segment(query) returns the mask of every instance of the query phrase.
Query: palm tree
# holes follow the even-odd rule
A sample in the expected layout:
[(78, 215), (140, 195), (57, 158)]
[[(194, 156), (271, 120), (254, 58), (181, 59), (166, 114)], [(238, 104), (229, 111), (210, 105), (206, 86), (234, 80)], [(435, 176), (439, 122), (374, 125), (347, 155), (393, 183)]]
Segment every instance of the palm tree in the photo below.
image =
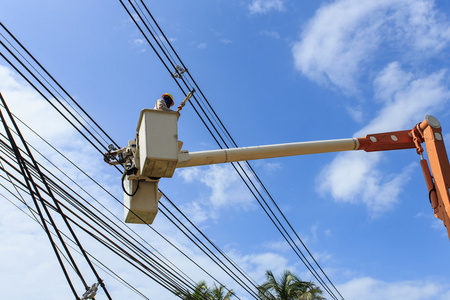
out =
[(322, 291), (310, 282), (301, 281), (299, 278), (286, 269), (278, 281), (269, 269), (266, 273), (266, 282), (260, 286), (258, 288), (259, 297), (264, 300), (317, 300), (326, 299), (321, 296)]
[(320, 295), (322, 295), (322, 290), (314, 284), (311, 282), (306, 282), (306, 288), (298, 299), (301, 300), (319, 300), (326, 299)]
[(218, 288), (216, 284), (214, 284), (214, 289), (210, 289), (207, 285), (205, 281), (201, 281), (196, 284), (193, 293), (187, 292), (176, 292), (177, 296), (184, 300), (230, 300), (233, 295), (232, 290), (227, 290), (224, 286), (220, 285)]
[(195, 300), (212, 299), (211, 296), (211, 291), (207, 286), (206, 282), (204, 281), (200, 281), (200, 282), (196, 284), (193, 292), (192, 293), (188, 292), (180, 292), (180, 291), (176, 293), (181, 299), (188, 300)]
[[(233, 294), (232, 290), (228, 290), (222, 285), (221, 284), (218, 288), (215, 283), (214, 286), (214, 287), (211, 291), (211, 293), (212, 299), (217, 300), (230, 300), (233, 295)], [(225, 293), (225, 291), (226, 291), (228, 292)], [(225, 294), (224, 296), (224, 292)]]

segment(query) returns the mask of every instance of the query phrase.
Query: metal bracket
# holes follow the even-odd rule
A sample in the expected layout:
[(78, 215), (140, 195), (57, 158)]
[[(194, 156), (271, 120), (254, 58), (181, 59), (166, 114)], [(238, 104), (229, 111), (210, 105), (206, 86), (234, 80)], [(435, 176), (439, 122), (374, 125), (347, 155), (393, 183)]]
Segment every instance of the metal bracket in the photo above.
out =
[(174, 73), (172, 75), (173, 78), (181, 78), (183, 74), (188, 70), (183, 68), (179, 65), (178, 65), (174, 68), (176, 69)]
[(81, 300), (94, 299), (98, 290), (98, 285), (99, 287), (100, 283), (94, 283), (82, 296)]

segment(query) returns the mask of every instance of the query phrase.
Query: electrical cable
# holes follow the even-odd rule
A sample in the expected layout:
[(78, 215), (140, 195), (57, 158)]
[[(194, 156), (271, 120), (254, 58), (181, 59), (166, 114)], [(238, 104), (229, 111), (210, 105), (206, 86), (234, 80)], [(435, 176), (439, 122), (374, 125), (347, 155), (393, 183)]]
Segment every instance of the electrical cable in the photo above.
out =
[[(309, 250), (304, 243), (299, 237), (298, 235), (287, 220), (287, 219), (273, 199), (265, 187), (257, 176), (255, 176), (262, 187), (269, 196), (279, 212), (283, 218), (288, 224), (289, 228), (293, 231), (295, 235), (299, 240), (308, 253), (312, 258), (315, 263), (331, 284), (336, 291), (338, 292), (342, 299), (344, 298), (342, 296), (320, 266), (314, 258)], [(315, 271), (311, 271), (316, 278), (329, 294), (336, 299), (338, 299), (337, 298), (330, 289), (318, 273), (317, 273), (309, 262), (306, 263)], [(142, 0), (141, 1), (145, 8), (147, 12), (151, 17), (153, 21), (156, 25), (160, 31), (162, 35), (170, 46), (172, 50), (175, 54), (185, 69), (187, 70), (187, 69), (171, 45), (170, 42), (164, 34), (160, 28), (156, 21), (150, 13), (145, 5)], [(137, 25), (141, 32), (146, 38), (147, 42), (148, 41), (152, 48), (166, 67), (170, 73), (170, 71), (168, 68), (166, 63), (162, 60), (162, 58), (160, 54), (156, 52), (155, 47), (151, 44), (149, 40), (146, 36), (143, 31), (134, 19), (136, 25)], [(223, 124), (215, 113), (211, 106), (210, 106), (209, 102), (207, 102), (220, 124), (227, 134), (227, 135), (234, 145), (237, 147), (236, 143), (234, 141), (231, 137)], [(155, 39), (155, 35), (150, 31), (147, 26), (146, 26), (152, 36), (163, 52), (165, 52), (164, 51), (157, 40)], [(193, 79), (189, 72), (187, 72), (188, 74), (195, 84), (197, 90), (204, 96), (200, 89)], [(256, 175), (256, 174), (247, 161), (248, 168), (249, 167), (254, 175)], [(140, 17), (142, 22), (145, 24), (145, 20), (141, 17)], [(136, 11), (136, 10), (133, 5), (132, 5), (135, 10), (139, 17), (140, 16), (138, 11)], [(298, 246), (294, 243), (295, 247), (301, 252), (298, 248)], [(227, 148), (225, 141), (222, 138), (222, 140)], [(265, 202), (264, 198), (262, 198), (266, 205), (268, 206), (269, 205)], [(208, 119), (214, 128), (214, 126), (212, 123), (209, 118)], [(276, 218), (279, 224), (281, 225), (281, 224), (278, 219), (279, 218)], [(283, 230), (289, 235), (285, 229), (283, 226)], [(166, 58), (170, 60), (167, 54), (166, 53)], [(214, 137), (214, 138), (219, 145), (218, 140)], [(174, 66), (174, 62), (171, 62), (172, 66)], [(217, 131), (215, 132), (219, 134), (220, 137), (220, 133), (216, 130)], [(147, 21), (148, 23), (148, 18), (145, 18)], [(309, 269), (305, 262), (304, 262), (308, 269)], [(211, 130), (208, 129), (210, 132), (212, 134)], [(302, 256), (306, 258), (302, 253)], [(203, 98), (207, 101), (205, 97)], [(196, 110), (196, 111), (198, 115), (198, 111)], [(132, 3), (129, 0), (130, 4)], [(122, 5), (124, 5), (123, 2)], [(272, 214), (274, 214), (273, 211)], [(131, 15), (129, 12), (128, 13)], [(289, 241), (288, 242), (290, 245)]]
[(51, 182), (50, 179), (49, 182)]
[[(50, 231), (46, 224), (43, 214), (39, 206), (38, 201), (35, 196), (32, 192), (32, 185), (34, 186), (33, 189), (41, 202), (42, 198), (39, 193), (37, 189), (29, 172), (24, 163), (21, 155), (8, 127), (1, 111), (0, 112), (0, 118), (3, 124), (5, 130), (7, 134), (13, 150), (15, 154), (18, 164), (20, 168), (20, 172), (24, 178), (24, 180), (31, 195), (37, 211), (41, 219), (41, 223), (44, 227), (44, 231), (46, 232), (59, 263), (69, 285), (76, 299), (78, 299), (78, 296), (69, 275), (68, 274), (60, 255), (56, 247), (56, 244), (51, 236)], [(45, 205), (42, 206), (46, 212), (48, 218), (50, 218), (49, 213)], [(56, 229), (56, 225), (51, 219), (52, 226)], [(2, 101), (4, 100), (0, 92), (0, 97)]]
[[(4, 55), (3, 58), (7, 60), (10, 65), (14, 67), (17, 72), (18, 70), (18, 74), (19, 73), (32, 85), (30, 81), (28, 80), (27, 80), (26, 76), (25, 76), (16, 68), (15, 67)], [(89, 140), (85, 135), (84, 137), (88, 140)], [(35, 87), (35, 88), (37, 90), (38, 90), (39, 93), (40, 91)], [(43, 96), (43, 95), (41, 92), (40, 94)], [(16, 56), (15, 58), (17, 58)], [(54, 108), (56, 108), (55, 106)], [(3, 45), (4, 47), (4, 44)]]
[[(64, 208), (69, 211), (73, 214), (76, 215), (76, 214), (63, 204), (61, 202), (61, 206), (62, 204)], [(52, 207), (56, 212), (57, 208), (56, 207)], [(78, 216), (78, 219), (85, 220), (83, 219)], [(49, 205), (48, 202), (47, 205)], [(129, 256), (131, 256), (130, 254)]]
[[(32, 162), (34, 168), (39, 175), (41, 180), (53, 201), (64, 222), (67, 227), (89, 266), (91, 270), (97, 279), (97, 281), (102, 287), (108, 299), (112, 299), (102, 280), (95, 269), (75, 233), (68, 222), (59, 205), (59, 203), (54, 196), (43, 174), (40, 170), (39, 166), (33, 156), (16, 123), (4, 99), (0, 93), (0, 100), (2, 101), (2, 105), (6, 111), (26, 151), (28, 156)], [(70, 251), (66, 248), (66, 244), (62, 243), (66, 251), (69, 255), (70, 260), (85, 285), (86, 289), (90, 288), (83, 279), (79, 270), (73, 260), (70, 254)]]
[[(209, 128), (210, 127), (206, 126), (206, 124), (204, 120), (202, 120), (204, 123), (206, 127), (207, 127), (211, 134), (214, 138), (218, 144), (220, 144), (218, 140), (217, 140), (212, 132)], [(194, 106), (194, 111), (195, 109), (197, 113), (200, 117), (200, 115), (196, 108)], [(195, 99), (197, 103), (200, 107), (201, 109), (202, 107), (201, 106), (198, 102), (197, 99)], [(83, 134), (83, 137), (89, 141), (89, 139), (85, 136)], [(11, 63), (6, 59), (7, 58), (2, 55), (10, 64), (11, 66)], [(166, 67), (170, 73), (170, 69), (166, 66)], [(210, 123), (212, 123), (210, 119), (207, 117)], [(206, 112), (202, 109), (203, 113), (206, 114)], [(151, 44), (149, 40), (146, 40), (150, 43), (148, 44)], [(145, 8), (148, 10), (145, 5), (144, 3)], [(22, 75), (21, 73), (22, 77), (24, 77), (23, 73)], [(177, 83), (179, 85), (180, 89), (182, 87)], [(122, 5), (124, 5), (124, 8), (125, 6), (122, 2)], [(202, 92), (200, 93), (204, 96)], [(135, 20), (136, 25), (138, 25), (136, 22)], [(221, 122), (219, 118), (220, 124)], [(134, 20), (134, 19), (132, 16), (133, 20)], [(156, 52), (156, 51), (154, 48), (155, 52)], [(17, 68), (16, 71), (18, 71)], [(29, 82), (30, 84), (32, 83), (30, 82)], [(199, 89), (198, 89), (198, 90), (202, 91)], [(188, 73), (190, 76), (189, 72)], [(73, 124), (72, 125), (75, 127)], [(98, 140), (97, 141), (100, 143)], [(41, 95), (43, 95), (42, 93)], [(142, 10), (141, 11), (142, 13)], [(130, 15), (131, 17), (131, 14)], [(148, 22), (148, 19), (147, 20)], [(159, 29), (159, 26), (158, 27)], [(166, 49), (167, 51), (167, 48)], [(173, 60), (173, 57), (172, 58)], [(92, 145), (92, 142), (91, 143)]]
[[(103, 220), (99, 218), (97, 218), (94, 222), (102, 228), (103, 228), (105, 232), (107, 232), (111, 230), (115, 231), (112, 229), (107, 229), (102, 225), (99, 224), (99, 222), (101, 222), (106, 226), (107, 226)], [(75, 215), (75, 213), (63, 204), (61, 202), (61, 204), (66, 210), (71, 211), (71, 213)], [(64, 192), (64, 189), (56, 185), (56, 189), (57, 188), (62, 192)], [(85, 209), (80, 211), (87, 216), (86, 213), (89, 211)], [(48, 178), (49, 183), (53, 186), (56, 184)], [(66, 198), (66, 202), (72, 203), (72, 202), (77, 200), (73, 199), (72, 200), (74, 201), (70, 201), (70, 200)], [(60, 196), (64, 197), (62, 194), (57, 192)], [(121, 235), (122, 239), (126, 239), (123, 235), (122, 237)], [(70, 194), (66, 196), (71, 198)], [(83, 206), (80, 204), (78, 204), (78, 206)], [(77, 217), (80, 219), (83, 219), (79, 217)], [(132, 245), (131, 243), (128, 244)]]
[[(109, 268), (100, 261), (94, 257), (89, 253), (88, 253), (91, 257), (98, 264), (102, 266), (97, 266), (119, 282), (143, 298), (150, 299), (140, 292), (125, 280), (116, 273)], [(36, 212), (27, 204), (23, 201), (23, 197), (19, 197), (3, 185), (1, 183), (0, 186), (4, 188), (7, 191), (14, 197), (24, 204), (29, 210), (31, 214), (29, 214), (24, 210), (12, 201), (6, 196), (1, 193), (0, 192), (0, 196), (10, 203), (31, 219), (37, 223), (42, 227), (42, 226), (35, 216)], [(73, 250), (77, 252), (81, 255), (76, 249), (69, 245)], [(63, 235), (69, 240), (71, 239), (62, 232)], [(75, 242), (71, 240), (72, 244)], [(4, 169), (1, 166), (0, 169)], [(0, 177), (4, 177), (1, 174)], [(55, 235), (54, 233), (51, 234)]]
[[(40, 72), (33, 67), (34, 70), (50, 85), (79, 116), (91, 127), (104, 142), (108, 144), (113, 143), (116, 147), (120, 147), (112, 139), (98, 124), (79, 104), (59, 83), (35, 58), (6, 27), (0, 22), (0, 25), (26, 53), (44, 72), (50, 79), (52, 81), (61, 89), (62, 93), (66, 94), (72, 101), (87, 117), (109, 140), (111, 142), (107, 142), (97, 131), (94, 127), (90, 125), (84, 117), (76, 110), (74, 108), (61, 94), (57, 89), (53, 87), (51, 83), (46, 79), (44, 77)], [(15, 48), (9, 40), (0, 33), (5, 39), (20, 55), (23, 58), (27, 61), (30, 66), (32, 65), (24, 56), (19, 53), (21, 52)]]

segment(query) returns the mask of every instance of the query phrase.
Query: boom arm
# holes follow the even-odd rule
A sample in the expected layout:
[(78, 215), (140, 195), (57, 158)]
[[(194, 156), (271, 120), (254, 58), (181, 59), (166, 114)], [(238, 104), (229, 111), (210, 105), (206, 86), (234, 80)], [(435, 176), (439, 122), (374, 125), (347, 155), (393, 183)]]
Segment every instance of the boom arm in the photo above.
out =
[[(438, 120), (432, 116), (428, 115), (423, 122), (419, 123), (410, 131), (402, 131), (389, 133), (370, 135), (358, 139), (360, 143), (360, 148), (368, 152), (373, 151), (380, 151), (415, 148), (421, 158), (420, 162), (425, 180), (428, 189), (430, 202), (436, 217), (442, 220), (447, 229), (448, 235), (450, 240), (450, 166), (448, 157), (442, 135), (442, 129)], [(432, 175), (427, 162), (423, 156), (424, 149), (421, 144), (425, 142), (427, 152), (431, 167)]]
[[(363, 150), (367, 152), (407, 149), (415, 149), (421, 157), (420, 162), (428, 190), (430, 201), (436, 217), (442, 220), (447, 229), (450, 240), (450, 165), (441, 132), (440, 122), (432, 116), (427, 116), (424, 121), (416, 125), (412, 130), (408, 130), (375, 134), (370, 134), (362, 138), (358, 138), (297, 143), (251, 147), (195, 152), (191, 153), (181, 152), (177, 164), (177, 168), (259, 159), (299, 155), (356, 150)], [(421, 144), (425, 142), (433, 176), (432, 176), (427, 163), (423, 156), (423, 149)]]
[[(426, 161), (423, 159), (421, 146), (417, 148), (418, 153), (422, 156), (421, 164), (429, 192), (431, 201), (435, 216), (443, 221), (447, 229), (449, 237), (450, 239), (450, 199), (449, 195), (450, 189), (450, 166), (442, 135), (441, 131), (442, 131), (440, 124), (435, 118), (428, 116), (425, 121), (417, 125), (413, 131), (417, 145), (421, 141), (425, 142), (432, 173), (434, 176), (432, 178), (429, 170), (426, 165)], [(432, 183), (434, 178), (434, 189), (431, 183)]]
[[(124, 163), (125, 171), (124, 179), (125, 215), (126, 222), (151, 224), (157, 212), (157, 207), (160, 194), (158, 190), (158, 182), (161, 177), (171, 178), (177, 168), (179, 168), (277, 157), (357, 150), (363, 150), (367, 152), (407, 149), (415, 149), (421, 158), (421, 165), (429, 193), (429, 197), (435, 216), (443, 221), (450, 237), (450, 165), (441, 132), (440, 122), (432, 116), (426, 116), (425, 120), (417, 125), (411, 130), (372, 134), (359, 138), (294, 143), (196, 152), (190, 153), (185, 150), (181, 151), (182, 142), (178, 141), (177, 126), (178, 114), (174, 112), (167, 112), (145, 109), (141, 113), (137, 129), (138, 133), (136, 141), (130, 141), (128, 146), (125, 150), (133, 155), (133, 161), (129, 168)], [(424, 141), (426, 146), (433, 176), (423, 155), (424, 150), (421, 145)], [(105, 155), (109, 164), (115, 164), (110, 160), (114, 153), (110, 152)]]

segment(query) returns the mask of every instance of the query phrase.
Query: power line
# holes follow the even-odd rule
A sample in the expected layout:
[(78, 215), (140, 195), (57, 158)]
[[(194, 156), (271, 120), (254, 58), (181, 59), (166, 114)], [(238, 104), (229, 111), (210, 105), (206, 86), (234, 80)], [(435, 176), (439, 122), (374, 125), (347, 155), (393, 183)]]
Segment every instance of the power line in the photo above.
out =
[[(0, 112), (0, 118), (3, 124), (5, 130), (7, 134), (13, 150), (22, 175), (35, 205), (36, 210), (41, 219), (41, 223), (44, 227), (44, 231), (46, 232), (59, 263), (69, 285), (76, 299), (78, 299), (78, 296), (74, 286), (66, 269), (60, 255), (55, 243), (50, 233), (50, 231), (45, 221), (43, 213), (38, 203), (38, 200), (42, 202), (42, 198), (30, 174), (28, 169), (25, 164), (12, 135), (6, 122), (1, 111)], [(48, 210), (46, 206), (42, 205), (48, 218), (49, 218), (53, 227), (57, 230), (56, 224), (51, 218)], [(4, 99), (0, 93), (0, 99), (4, 104)], [(78, 272), (81, 280), (85, 283), (80, 273)], [(59, 237), (60, 241), (64, 244), (60, 235)], [(34, 193), (32, 192), (34, 189)]]
[[(32, 84), (31, 82), (24, 73), (19, 71), (17, 67), (11, 60), (7, 59), (3, 53), (0, 53), (5, 60), (31, 85), (32, 85), (39, 94), (44, 97), (44, 99), (48, 100), (49, 99), (44, 96), (44, 94), (37, 86)], [(27, 71), (31, 73), (31, 69), (36, 70), (36, 68), (26, 68), (24, 63), (20, 62), (20, 63)], [(12, 57), (17, 60), (19, 60), (19, 56), (23, 58), (23, 55), (13, 55)], [(45, 81), (39, 81), (40, 85), (44, 85), (47, 80), (43, 80)], [(87, 136), (82, 134), (85, 139), (90, 140)], [(76, 127), (74, 122), (71, 122), (72, 126)], [(49, 91), (49, 88), (48, 88), (44, 86), (45, 90)], [(60, 111), (58, 112), (64, 116), (66, 116)], [(5, 47), (5, 43), (1, 43), (3, 44), (1, 45)], [(8, 49), (6, 50), (10, 53), (12, 52)], [(33, 79), (37, 77), (33, 74)], [(99, 147), (95, 147), (98, 151)], [(79, 129), (78, 132), (82, 133)], [(29, 62), (29, 59), (25, 61)], [(94, 143), (90, 143), (94, 146)], [(52, 107), (56, 108), (55, 106)], [(1, 36), (4, 37), (4, 35)], [(192, 258), (191, 261), (193, 261)]]
[[(197, 89), (195, 89), (199, 91), (203, 98), (200, 98), (199, 100), (207, 103), (207, 107), (202, 106), (196, 97), (194, 97), (196, 103), (199, 109), (198, 111), (194, 104), (193, 104), (194, 109), (197, 113), (207, 128), (210, 133), (222, 149), (222, 147), (228, 147), (227, 143), (225, 141), (219, 131), (225, 132), (227, 139), (231, 140), (231, 143), (235, 145), (235, 144), (228, 132), (212, 108), (207, 100), (204, 96), (200, 89), (195, 82), (189, 72), (187, 72), (187, 73), (193, 82)], [(103, 149), (107, 148), (97, 139), (94, 134), (89, 131), (86, 127), (82, 127), (81, 129), (77, 129), (83, 137), (87, 140), (100, 152), (103, 152), (98, 148), (103, 148)], [(33, 86), (47, 101), (49, 101), (40, 90), (34, 86), (31, 82), (23, 73), (19, 71), (17, 67), (15, 67), (13, 63), (11, 63), (2, 53), (2, 57), (20, 74), (27, 80), (29, 84)], [(189, 90), (192, 88), (192, 84), (184, 81), (184, 78), (182, 78), (182, 81)], [(144, 5), (144, 10), (140, 9), (139, 10), (142, 14), (145, 10), (151, 15), (148, 10), (144, 3), (141, 1), (142, 5)], [(240, 168), (241, 168), (244, 175), (244, 179), (246, 176), (249, 180), (250, 179), (246, 172), (240, 164), (239, 163)], [(36, 76), (32, 75), (35, 80), (37, 80), (43, 87), (46, 83), (43, 83), (36, 78)], [(68, 119), (65, 119), (70, 123), (76, 128), (78, 128), (78, 126), (77, 126)], [(21, 63), (23, 68), (25, 68), (29, 73), (33, 73), (32, 72)], [(100, 128), (102, 132), (106, 134), (97, 123), (96, 124), (94, 120), (95, 125), (99, 128)], [(130, 13), (130, 16), (135, 22), (138, 27), (139, 27), (136, 21), (132, 15)], [(180, 84), (176, 81), (181, 90), (186, 94)], [(165, 40), (167, 41), (170, 46), (171, 49), (174, 50), (173, 49), (166, 37), (164, 35)], [(71, 118), (72, 118), (76, 120), (78, 118), (71, 114)], [(172, 74), (171, 70), (169, 69), (167, 65), (166, 66), (167, 70)], [(47, 88), (45, 88), (47, 92), (51, 93), (51, 95), (56, 96), (50, 92)], [(91, 136), (95, 141), (94, 143), (88, 136)], [(25, 51), (30, 55), (28, 51), (20, 44)], [(99, 136), (99, 132), (96, 130), (93, 131)], [(212, 129), (208, 126), (208, 121), (209, 123), (213, 127)], [(33, 60), (38, 63), (38, 65), (42, 67), (37, 61), (36, 61), (33, 56)], [(149, 39), (147, 39), (147, 40), (151, 46), (152, 45)], [(263, 202), (269, 207), (268, 205), (263, 198)], [(14, 55), (12, 55), (14, 58), (18, 60), (18, 58)], [(169, 55), (171, 60), (173, 60), (173, 56)], [(257, 199), (261, 206), (263, 206), (259, 200), (260, 199)], [(2, 46), (6, 48), (5, 44), (2, 43)], [(231, 264), (238, 269), (237, 265), (233, 265), (233, 263)], [(175, 66), (172, 62), (171, 64), (173, 68)], [(57, 107), (52, 105), (54, 108), (58, 110)], [(59, 113), (64, 116), (65, 114), (61, 112)], [(105, 141), (104, 137), (99, 138)], [(149, 22), (149, 18), (146, 18), (147, 22)], [(141, 31), (145, 37), (146, 36), (142, 30)], [(258, 190), (254, 184), (254, 189)], [(190, 233), (184, 232), (188, 237), (188, 234)], [(241, 281), (239, 280), (237, 276), (235, 280)], [(158, 51), (154, 48), (153, 48), (156, 53)], [(57, 86), (59, 86), (62, 90), (62, 88), (58, 83)], [(208, 114), (205, 110), (205, 109), (210, 112)], [(125, 7), (125, 6), (121, 0), (122, 5)], [(159, 28), (159, 27), (155, 21), (156, 26)], [(48, 72), (45, 71), (46, 74), (49, 75)], [(249, 164), (247, 163), (249, 168), (251, 168)], [(71, 96), (70, 99), (71, 99), (75, 102)], [(210, 117), (211, 112), (212, 110), (212, 116)], [(77, 121), (81, 124), (83, 122)], [(219, 129), (214, 125), (215, 123)], [(179, 59), (178, 55), (175, 56)], [(159, 58), (163, 61), (162, 57)], [(137, 3), (135, 0), (135, 4), (137, 5)], [(88, 132), (85, 135), (84, 132)], [(249, 281), (249, 278), (245, 279)], [(62, 102), (60, 105), (63, 106)], [(175, 50), (173, 52), (176, 54)], [(184, 66), (182, 62), (180, 63)], [(53, 77), (49, 76), (53, 79), (54, 81)], [(238, 169), (236, 171), (239, 173)], [(164, 49), (167, 51), (167, 48)], [(63, 88), (64, 92), (66, 91)], [(203, 116), (200, 114), (203, 113)], [(83, 118), (83, 120), (87, 120), (85, 119)], [(206, 122), (204, 118), (206, 118)], [(208, 241), (211, 245), (210, 241)], [(153, 19), (152, 15), (151, 18)], [(154, 30), (153, 26), (152, 29)], [(15, 38), (14, 39), (18, 42)], [(129, 3), (131, 3), (130, 0)], [(3, 24), (2, 27), (4, 27)], [(213, 133), (216, 132), (216, 134)], [(255, 198), (257, 198), (256, 195)], [(224, 253), (221, 254), (224, 255)], [(291, 228), (293, 231), (292, 227)]]
[[(240, 178), (246, 177), (251, 186), (254, 188), (264, 204), (260, 202), (259, 198), (254, 195), (262, 207), (273, 223), (296, 253), (300, 253), (299, 257), (311, 273), (319, 282), (326, 291), (336, 300), (337, 297), (319, 273), (315, 269), (290, 236), (290, 235), (276, 216), (264, 198), (260, 193), (259, 190), (247, 174), (240, 163), (238, 163), (242, 173), (245, 175)], [(160, 36), (151, 31), (150, 28), (155, 29), (150, 24), (148, 27), (149, 20), (146, 16), (142, 16), (144, 10), (135, 8), (140, 6), (136, 0), (134, 1), (135, 5), (128, 1), (136, 14), (160, 49), (160, 53), (152, 43), (149, 38), (125, 5), (122, 0), (120, 1), (132, 19), (154, 51), (162, 62), (168, 71), (172, 74), (168, 67), (169, 63), (176, 71), (175, 65), (177, 65), (172, 55), (166, 53), (166, 47), (162, 46), (155, 36)], [(234, 147), (238, 147), (218, 116), (214, 111), (198, 85), (187, 70), (188, 77), (194, 82), (195, 89), (199, 91), (212, 114), (211, 119), (194, 96), (194, 98), (211, 126), (215, 130), (211, 130), (200, 114), (193, 104), (195, 110), (219, 146), (229, 148), (224, 139), (211, 120), (216, 120), (216, 122)], [(321, 272), (343, 300), (342, 296), (317, 262), (309, 250), (289, 222), (251, 166), (247, 161), (245, 164), (250, 170), (263, 190), (269, 197), (278, 212), (291, 230), (300, 242)], [(182, 66), (187, 69), (153, 17), (144, 2), (141, 0), (144, 9), (150, 17), (157, 28)], [(178, 78), (187, 86), (189, 85), (184, 81), (184, 77), (180, 76)], [(180, 88), (184, 93), (176, 78), (174, 79)], [(264, 205), (269, 209), (270, 213), (264, 208)], [(212, 133), (215, 131), (217, 136)], [(165, 57), (166, 61), (162, 58)], [(239, 173), (235, 166), (236, 171)]]

